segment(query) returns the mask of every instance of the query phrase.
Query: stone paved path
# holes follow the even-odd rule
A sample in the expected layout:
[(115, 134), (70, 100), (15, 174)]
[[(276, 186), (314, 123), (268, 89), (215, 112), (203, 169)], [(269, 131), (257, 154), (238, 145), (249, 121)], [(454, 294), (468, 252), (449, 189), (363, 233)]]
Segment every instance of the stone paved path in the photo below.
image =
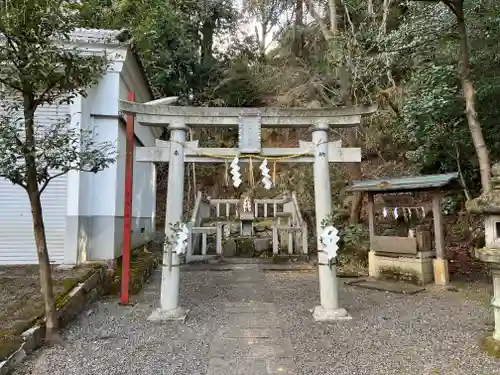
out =
[(242, 265), (238, 271), (234, 273), (228, 300), (224, 305), (223, 315), (228, 317), (227, 321), (218, 328), (210, 345), (208, 371), (207, 375), (258, 375), (287, 373), (291, 375), (295, 374), (293, 359), (294, 355), (290, 337), (278, 315), (278, 310), (273, 300), (269, 289), (261, 288), (266, 282), (265, 274), (261, 271), (257, 265)]
[(16, 371), (15, 375), (232, 375), (435, 375), (500, 375), (500, 361), (486, 356), (479, 348), (478, 341), (491, 326), (492, 318), (482, 284), (467, 294), (432, 288), (412, 296), (388, 293), (342, 285), (340, 296), (342, 304), (354, 318), (350, 322), (316, 323), (310, 311), (319, 301), (317, 273), (311, 272), (265, 272), (257, 265), (233, 265), (225, 270), (212, 271), (199, 268), (191, 272), (181, 272), (181, 304), (191, 310), (186, 324), (149, 322), (147, 318), (159, 301), (160, 272), (156, 272), (152, 280), (135, 299), (134, 307), (119, 307), (116, 298), (104, 299), (93, 305), (63, 332), (67, 346), (42, 349)]

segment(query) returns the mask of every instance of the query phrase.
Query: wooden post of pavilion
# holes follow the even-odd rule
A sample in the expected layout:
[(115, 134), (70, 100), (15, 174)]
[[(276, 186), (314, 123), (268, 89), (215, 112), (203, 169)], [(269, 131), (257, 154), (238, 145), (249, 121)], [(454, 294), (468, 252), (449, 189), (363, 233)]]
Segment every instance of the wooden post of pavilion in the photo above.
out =
[[(371, 244), (375, 235), (375, 219), (374, 196), (374, 192), (368, 192), (367, 195), (368, 200), (367, 211), (369, 222), (369, 240)], [(374, 277), (378, 277), (378, 272), (377, 267), (375, 267), (376, 262), (373, 260), (374, 254), (370, 249), (368, 257), (369, 257), (369, 276)]]
[(445, 285), (449, 284), (449, 276), (448, 263), (445, 256), (444, 235), (444, 227), (440, 203), (442, 195), (441, 191), (436, 189), (432, 193), (432, 204), (433, 218), (435, 241), (436, 258), (433, 261), (434, 277), (436, 285)]

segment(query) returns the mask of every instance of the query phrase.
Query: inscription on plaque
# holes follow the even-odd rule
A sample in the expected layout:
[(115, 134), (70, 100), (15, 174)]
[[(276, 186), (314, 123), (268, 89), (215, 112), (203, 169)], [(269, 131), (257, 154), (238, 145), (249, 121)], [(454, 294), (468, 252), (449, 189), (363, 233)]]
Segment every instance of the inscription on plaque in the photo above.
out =
[(260, 114), (245, 114), (239, 116), (239, 148), (241, 153), (248, 154), (257, 154), (261, 152), (261, 118)]
[(243, 220), (254, 220), (255, 216), (254, 209), (254, 203), (252, 197), (249, 195), (245, 193), (241, 195), (239, 203), (239, 211), (240, 219)]

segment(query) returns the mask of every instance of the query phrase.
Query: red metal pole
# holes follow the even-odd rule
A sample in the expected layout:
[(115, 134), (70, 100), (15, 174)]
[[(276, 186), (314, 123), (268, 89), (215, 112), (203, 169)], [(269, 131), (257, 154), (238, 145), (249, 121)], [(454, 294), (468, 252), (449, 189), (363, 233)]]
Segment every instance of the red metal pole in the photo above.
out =
[[(120, 302), (125, 305), (129, 303), (129, 288), (130, 266), (131, 240), (131, 225), (133, 186), (133, 170), (134, 148), (134, 115), (130, 114), (126, 114), (126, 147), (125, 170), (124, 203), (124, 215), (123, 236), (122, 259), (122, 272), (121, 287)], [(135, 96), (134, 92), (128, 92), (128, 101), (135, 102)]]

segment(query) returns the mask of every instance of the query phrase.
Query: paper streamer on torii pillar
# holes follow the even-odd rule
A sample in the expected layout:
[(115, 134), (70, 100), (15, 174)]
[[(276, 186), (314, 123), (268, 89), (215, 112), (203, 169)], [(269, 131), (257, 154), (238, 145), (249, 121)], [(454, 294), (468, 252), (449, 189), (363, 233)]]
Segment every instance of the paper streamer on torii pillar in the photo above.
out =
[(338, 249), (338, 242), (339, 240), (338, 231), (335, 227), (331, 226), (324, 227), (324, 229), (320, 237), (320, 239), (325, 248), (329, 260), (336, 258)]
[(187, 249), (188, 243), (189, 230), (186, 224), (182, 223), (181, 226), (180, 231), (177, 232), (176, 236), (176, 240), (175, 244), (174, 251), (177, 255), (181, 255), (185, 254)]

